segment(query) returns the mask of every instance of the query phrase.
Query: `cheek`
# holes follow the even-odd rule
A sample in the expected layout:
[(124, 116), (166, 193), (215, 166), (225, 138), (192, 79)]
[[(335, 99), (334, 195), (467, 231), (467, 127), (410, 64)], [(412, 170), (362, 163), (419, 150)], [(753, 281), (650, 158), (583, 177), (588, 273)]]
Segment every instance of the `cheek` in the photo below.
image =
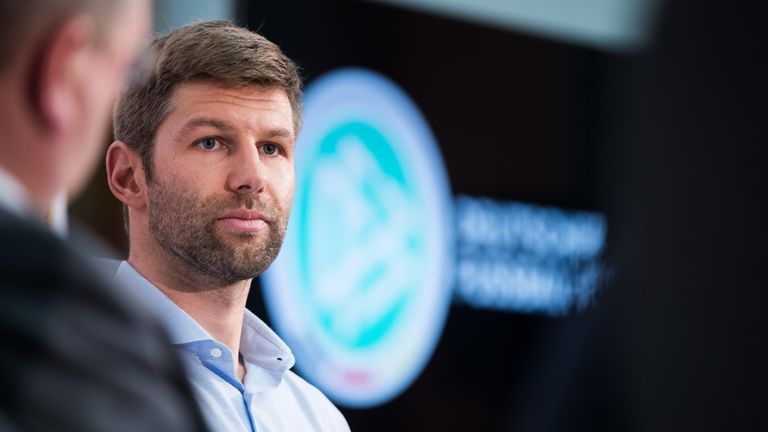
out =
[(292, 164), (281, 172), (276, 184), (281, 203), (289, 206), (293, 198), (295, 183), (293, 166)]

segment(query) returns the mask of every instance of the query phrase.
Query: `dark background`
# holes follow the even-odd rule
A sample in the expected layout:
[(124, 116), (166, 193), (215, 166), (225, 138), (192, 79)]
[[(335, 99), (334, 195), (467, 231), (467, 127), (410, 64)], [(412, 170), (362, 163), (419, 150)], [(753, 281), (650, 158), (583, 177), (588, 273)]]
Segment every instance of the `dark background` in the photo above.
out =
[[(429, 364), (410, 389), (384, 406), (363, 410), (341, 408), (354, 431), (428, 430), (553, 431), (766, 430), (767, 342), (766, 219), (766, 104), (768, 100), (765, 5), (751, 1), (678, 0), (665, 3), (652, 44), (634, 52), (610, 52), (363, 1), (240, 1), (239, 22), (266, 35), (301, 65), (308, 83), (326, 71), (345, 66), (361, 66), (379, 71), (399, 84), (421, 108), (439, 143), (454, 192), (603, 212), (608, 216), (609, 235), (606, 259), (616, 275), (585, 312), (558, 318), (476, 309), (458, 304), (451, 308), (443, 335)], [(119, 223), (121, 210), (104, 186), (101, 172), (85, 196), (73, 208), (73, 212), (124, 250)], [(248, 307), (267, 319), (259, 289), (254, 289)]]

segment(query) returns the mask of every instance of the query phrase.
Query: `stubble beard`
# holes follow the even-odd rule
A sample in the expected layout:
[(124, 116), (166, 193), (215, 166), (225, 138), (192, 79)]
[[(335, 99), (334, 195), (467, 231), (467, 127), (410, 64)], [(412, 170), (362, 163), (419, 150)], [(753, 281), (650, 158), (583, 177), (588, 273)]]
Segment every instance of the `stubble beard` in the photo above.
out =
[[(215, 285), (225, 286), (256, 277), (267, 269), (279, 253), (285, 234), (290, 208), (280, 208), (275, 205), (267, 205), (256, 195), (232, 195), (228, 197), (213, 197), (202, 198), (161, 186), (156, 178), (154, 185), (150, 185), (148, 207), (149, 230), (156, 242), (164, 249), (168, 256), (190, 272), (202, 275)], [(255, 233), (240, 233), (226, 232), (215, 221), (228, 211), (242, 208), (259, 211), (268, 222), (266, 227)]]

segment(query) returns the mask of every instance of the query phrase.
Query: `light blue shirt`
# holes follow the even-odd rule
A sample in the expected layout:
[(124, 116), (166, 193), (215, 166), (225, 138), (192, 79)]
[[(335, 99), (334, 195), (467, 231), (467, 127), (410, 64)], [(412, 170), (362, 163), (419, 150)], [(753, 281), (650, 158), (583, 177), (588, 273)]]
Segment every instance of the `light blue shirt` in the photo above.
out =
[(242, 383), (236, 377), (233, 356), (228, 347), (212, 338), (200, 325), (132, 267), (129, 263), (123, 261), (118, 268), (115, 278), (136, 294), (143, 305), (158, 316), (165, 324), (173, 343), (187, 366), (187, 374), (208, 425), (212, 431), (255, 431), (262, 432), (285, 431), (291, 432), (316, 431), (350, 431), (346, 421), (336, 407), (317, 389), (289, 370), (295, 361), (290, 349), (265, 323), (249, 311), (245, 311), (240, 347), (240, 353), (245, 364), (246, 374)]

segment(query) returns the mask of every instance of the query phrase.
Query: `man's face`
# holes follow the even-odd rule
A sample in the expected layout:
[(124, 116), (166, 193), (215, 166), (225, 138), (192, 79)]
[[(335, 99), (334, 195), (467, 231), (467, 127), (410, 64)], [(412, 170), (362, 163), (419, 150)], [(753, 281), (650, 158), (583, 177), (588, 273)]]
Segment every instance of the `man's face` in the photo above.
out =
[(264, 271), (278, 254), (286, 229), (294, 187), (294, 148), (293, 113), (285, 91), (257, 86), (230, 88), (208, 81), (183, 83), (173, 93), (172, 110), (157, 130), (153, 159), (154, 177), (148, 187), (148, 217), (150, 234), (172, 259), (222, 285), (252, 278)]
[(106, 140), (112, 106), (149, 32), (150, 18), (150, 2), (143, 0), (122, 2), (114, 20), (115, 24), (105, 30), (106, 34), (100, 36), (101, 41), (94, 43), (89, 52), (87, 71), (84, 73), (85, 79), (82, 86), (79, 122), (74, 129), (78, 133), (71, 137), (71, 149), (63, 155), (67, 159), (61, 164), (67, 167), (67, 178), (61, 180), (71, 196), (78, 191), (89, 177)]

